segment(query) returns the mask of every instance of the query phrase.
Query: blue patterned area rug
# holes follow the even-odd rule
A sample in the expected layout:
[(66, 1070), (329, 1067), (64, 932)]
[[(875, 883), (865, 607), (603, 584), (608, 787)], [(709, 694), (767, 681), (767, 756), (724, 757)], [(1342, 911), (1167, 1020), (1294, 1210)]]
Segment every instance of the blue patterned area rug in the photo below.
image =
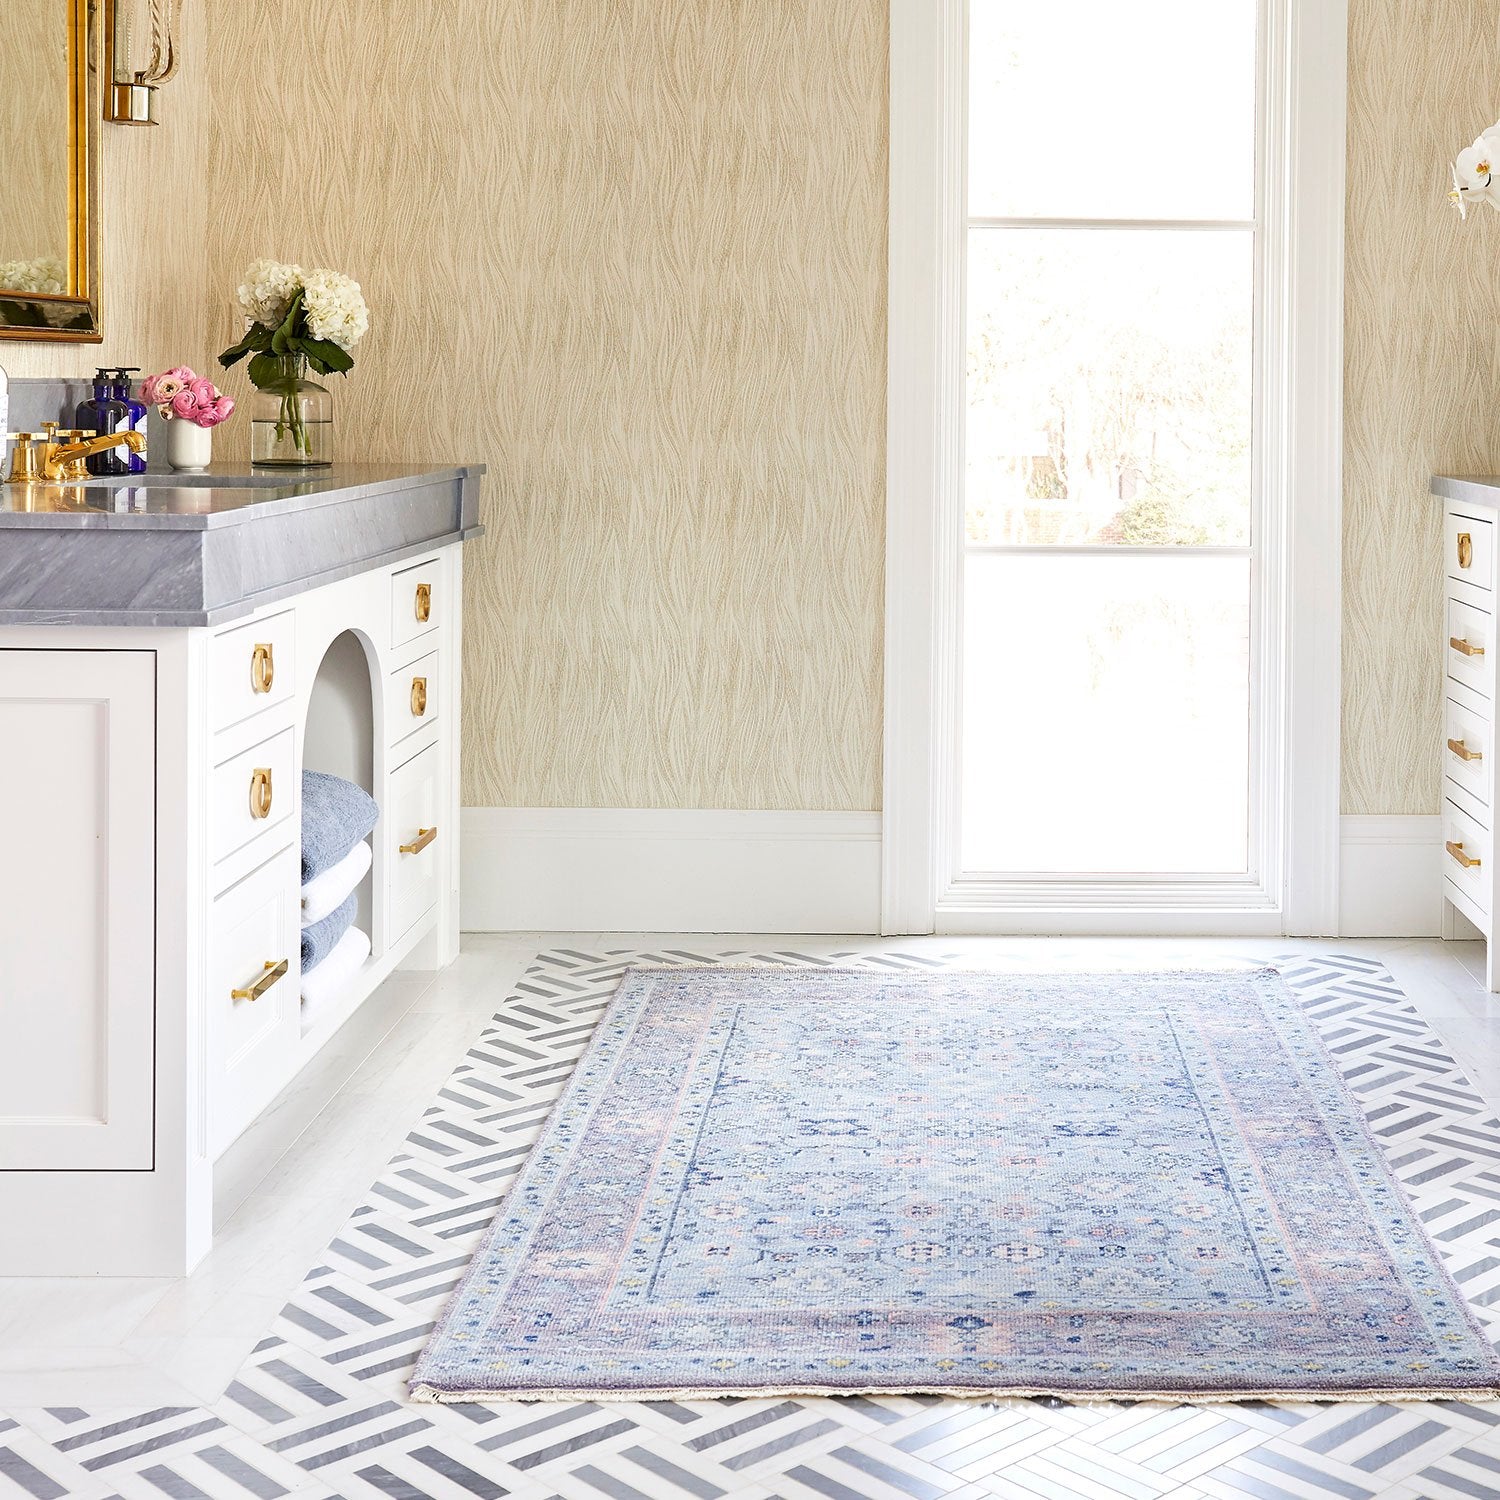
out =
[(1209, 1400), (1260, 1397), (1367, 1399), (1500, 1396), (1500, 1359), (1440, 1262), (1318, 1036), (1275, 971), (1024, 975), (717, 968), (631, 969), (418, 1363), (410, 1387), (415, 1400), (670, 1398), (781, 1394), (919, 1393)]

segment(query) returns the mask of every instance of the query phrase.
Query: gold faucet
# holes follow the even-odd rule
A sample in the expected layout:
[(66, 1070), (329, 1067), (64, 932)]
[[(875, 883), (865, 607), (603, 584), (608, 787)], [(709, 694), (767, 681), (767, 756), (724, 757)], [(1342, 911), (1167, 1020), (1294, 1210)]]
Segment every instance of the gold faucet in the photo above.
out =
[(78, 484), (91, 476), (83, 461), (91, 455), (122, 446), (137, 454), (145, 447), (145, 436), (136, 432), (101, 432), (98, 437), (72, 443), (58, 443), (53, 423), (44, 423), (53, 430), (40, 439), (25, 433), (18, 434), (7, 484)]

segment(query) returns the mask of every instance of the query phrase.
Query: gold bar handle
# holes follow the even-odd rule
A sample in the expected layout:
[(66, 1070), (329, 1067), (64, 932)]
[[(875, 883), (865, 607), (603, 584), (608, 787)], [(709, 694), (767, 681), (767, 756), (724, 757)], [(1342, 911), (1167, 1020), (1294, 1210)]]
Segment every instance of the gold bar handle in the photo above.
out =
[(272, 783), (272, 772), (270, 768), (255, 768), (252, 773), (249, 795), (250, 810), (252, 818), (262, 820), (268, 817), (272, 807), (273, 792)]
[(1448, 738), (1446, 747), (1457, 757), (1466, 762), (1477, 762), (1483, 759), (1482, 752), (1469, 750), (1462, 739)]
[(410, 707), (412, 715), (419, 717), (424, 716), (427, 708), (427, 678), (419, 676), (412, 679), (410, 699)]
[(278, 962), (266, 960), (263, 973), (248, 987), (231, 989), (231, 999), (255, 1001), (287, 974), (289, 967), (289, 960), (284, 959)]
[(431, 585), (427, 583), (417, 583), (415, 591), (415, 601), (414, 608), (416, 621), (426, 623), (430, 619), (431, 605)]
[(269, 643), (255, 643), (252, 656), (251, 673), (252, 692), (260, 694), (269, 692), (274, 682), (274, 667), (273, 646)]
[(412, 842), (399, 845), (399, 852), (405, 854), (415, 854), (420, 852), (435, 840), (438, 831), (436, 827), (429, 828), (419, 828), (417, 838)]
[(1485, 653), (1484, 647), (1471, 645), (1467, 640), (1454, 637), (1450, 637), (1449, 646), (1453, 649), (1468, 657), (1483, 657)]
[(1464, 868), (1477, 868), (1481, 866), (1481, 860), (1466, 855), (1462, 841), (1446, 841), (1445, 847), (1449, 855), (1453, 858)]
[(1457, 555), (1459, 568), (1466, 570), (1471, 567), (1473, 559), (1472, 535), (1466, 531), (1457, 534)]

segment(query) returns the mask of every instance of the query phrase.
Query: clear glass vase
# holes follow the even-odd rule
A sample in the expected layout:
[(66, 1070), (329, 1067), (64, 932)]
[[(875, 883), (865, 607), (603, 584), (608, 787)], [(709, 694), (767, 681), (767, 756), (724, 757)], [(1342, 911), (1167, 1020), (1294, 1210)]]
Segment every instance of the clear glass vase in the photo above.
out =
[(279, 370), (274, 379), (256, 389), (251, 405), (251, 460), (255, 466), (297, 468), (325, 467), (333, 462), (332, 398), (327, 389), (308, 377), (306, 359), (298, 355), (278, 356)]

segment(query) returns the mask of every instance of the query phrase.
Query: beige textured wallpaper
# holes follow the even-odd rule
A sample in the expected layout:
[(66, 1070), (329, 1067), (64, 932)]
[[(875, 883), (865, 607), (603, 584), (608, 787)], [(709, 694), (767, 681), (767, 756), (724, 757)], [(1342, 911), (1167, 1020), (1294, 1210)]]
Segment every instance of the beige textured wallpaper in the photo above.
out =
[(1500, 467), (1500, 216), (1485, 207), (1462, 224), (1446, 202), (1448, 160), (1500, 114), (1500, 38), (1496, 6), (1474, 0), (1351, 0), (1346, 296), (1343, 811), (1355, 814), (1431, 814), (1440, 807), (1441, 509), (1426, 491), (1432, 471), (1492, 472)]
[(135, 365), (147, 370), (201, 358), (205, 349), (204, 285), (207, 212), (206, 65), (202, 0), (186, 0), (183, 22), (184, 68), (163, 91), (158, 128), (134, 128), (102, 123), (100, 145), (100, 205), (104, 343), (97, 346), (0, 341), (0, 366), (15, 377), (90, 375), (97, 365)]
[[(465, 0), (423, 9), (367, 0), (285, 0), (217, 8), (205, 42), (202, 0), (188, 0), (187, 65), (165, 96), (160, 131), (104, 130), (106, 346), (0, 345), (0, 361), (15, 374), (78, 373), (98, 359), (150, 365), (206, 357), (232, 335), (231, 296), (243, 264), (258, 253), (346, 268), (366, 283), (376, 320), (351, 379), (335, 383), (344, 452), (393, 459), (472, 457), (488, 462), (485, 540), (469, 549), (465, 801), (483, 804), (865, 809), (879, 805), (886, 59), (885, 0)], [(1425, 494), (1430, 470), (1500, 468), (1500, 217), (1486, 210), (1462, 226), (1446, 207), (1445, 160), (1500, 110), (1500, 38), (1495, 7), (1472, 0), (1351, 0), (1345, 532), (1345, 811), (1424, 814), (1438, 807), (1439, 509)], [(302, 37), (264, 68), (264, 36)]]
[[(886, 0), (457, 0), (442, 6), (395, 6), (380, 0), (268, 0), (213, 10), (210, 93), (212, 338), (228, 341), (238, 272), (256, 254), (345, 269), (364, 283), (374, 320), (351, 377), (333, 383), (342, 452), (403, 460), (463, 457), (487, 462), (483, 541), (468, 548), (464, 801), (470, 804), (855, 809), (879, 806), (883, 533)], [(267, 35), (303, 40), (263, 66)]]

